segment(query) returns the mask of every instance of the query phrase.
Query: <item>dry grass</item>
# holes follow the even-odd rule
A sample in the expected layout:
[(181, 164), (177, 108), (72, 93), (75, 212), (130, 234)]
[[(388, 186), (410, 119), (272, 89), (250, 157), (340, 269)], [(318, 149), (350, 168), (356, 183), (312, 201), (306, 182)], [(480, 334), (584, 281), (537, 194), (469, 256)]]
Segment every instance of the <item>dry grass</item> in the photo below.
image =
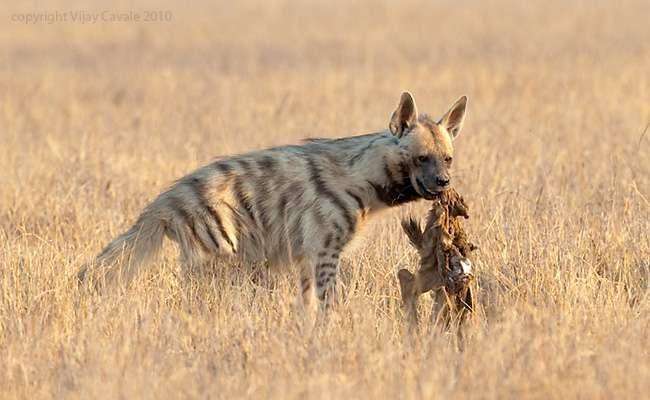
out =
[[(174, 23), (73, 24), (25, 25), (10, 22), (11, 13), (33, 11), (33, 2), (3, 7), (0, 47), (0, 398), (304, 398), (642, 398), (650, 391), (649, 291), (650, 227), (650, 33), (648, 2), (486, 2), (461, 5), (456, 2), (328, 2), (201, 5), (148, 4), (174, 12)], [(425, 213), (425, 203), (384, 215), (373, 227), (373, 234), (347, 256), (343, 275), (345, 298), (326, 326), (308, 330), (293, 313), (294, 288), (291, 274), (277, 275), (271, 284), (255, 284), (246, 272), (224, 269), (186, 284), (178, 278), (173, 247), (126, 292), (100, 297), (78, 290), (69, 280), (79, 266), (133, 221), (140, 209), (172, 180), (219, 155), (291, 142), (310, 136), (340, 136), (383, 129), (402, 89), (412, 89), (421, 110), (439, 114), (462, 93), (470, 96), (469, 119), (457, 143), (456, 184), (472, 207), (468, 230), (482, 248), (475, 255), (482, 307), (471, 326), (465, 352), (456, 351), (447, 337), (424, 331), (416, 344), (403, 335), (396, 272), (399, 266), (416, 265), (416, 255), (399, 229), (398, 216), (406, 212)], [(52, 3), (47, 10), (104, 9), (75, 3)], [(129, 10), (131, 1), (110, 8)]]

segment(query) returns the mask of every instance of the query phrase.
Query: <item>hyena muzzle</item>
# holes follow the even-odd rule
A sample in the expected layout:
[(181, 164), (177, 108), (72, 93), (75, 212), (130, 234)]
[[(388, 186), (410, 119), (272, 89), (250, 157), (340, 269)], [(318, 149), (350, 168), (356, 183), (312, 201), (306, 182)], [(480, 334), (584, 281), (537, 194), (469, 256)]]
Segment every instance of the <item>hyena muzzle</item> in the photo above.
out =
[(300, 291), (304, 302), (309, 302), (313, 288), (324, 306), (330, 303), (334, 291), (341, 252), (365, 220), (377, 211), (423, 198), (430, 199), (449, 185), (453, 151), (452, 141), (461, 130), (466, 112), (466, 97), (461, 97), (441, 119), (436, 121), (424, 114), (418, 114), (413, 96), (405, 91), (401, 96), (397, 109), (393, 112), (387, 131), (345, 138), (308, 140), (304, 144), (278, 147), (220, 159), (180, 179), (145, 208), (132, 227), (108, 244), (93, 263), (84, 267), (79, 273), (80, 281), (92, 275), (94, 282), (130, 280), (137, 268), (157, 253), (165, 236), (178, 244), (183, 265), (190, 267), (212, 262), (218, 258), (237, 258), (245, 262), (265, 261), (277, 265), (297, 265), (300, 269)]

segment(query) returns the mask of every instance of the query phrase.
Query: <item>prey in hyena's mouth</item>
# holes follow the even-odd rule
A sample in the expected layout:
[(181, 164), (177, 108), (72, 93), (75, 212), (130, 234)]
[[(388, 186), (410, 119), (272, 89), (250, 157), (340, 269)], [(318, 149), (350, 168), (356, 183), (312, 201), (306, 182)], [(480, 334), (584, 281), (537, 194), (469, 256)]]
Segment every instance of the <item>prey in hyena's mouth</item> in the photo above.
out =
[(455, 190), (450, 188), (433, 196), (432, 206), (429, 212), (425, 227), (423, 231), (419, 223), (412, 218), (402, 221), (403, 228), (413, 246), (417, 249), (420, 256), (419, 270), (414, 274), (406, 269), (401, 269), (398, 274), (404, 308), (413, 324), (417, 322), (417, 298), (424, 293), (431, 290), (435, 300), (434, 318), (441, 320), (448, 329), (453, 322), (459, 326), (473, 309), (471, 284), (475, 276), (468, 255), (477, 247), (469, 241), (460, 222), (460, 218), (469, 218), (468, 208), (462, 197)]

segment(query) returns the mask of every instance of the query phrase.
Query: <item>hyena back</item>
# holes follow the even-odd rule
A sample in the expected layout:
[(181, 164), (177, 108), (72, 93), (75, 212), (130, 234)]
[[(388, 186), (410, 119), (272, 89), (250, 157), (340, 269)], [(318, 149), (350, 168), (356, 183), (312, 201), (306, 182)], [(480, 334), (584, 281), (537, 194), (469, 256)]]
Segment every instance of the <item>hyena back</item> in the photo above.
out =
[(90, 274), (112, 280), (118, 277), (128, 281), (140, 266), (158, 251), (165, 236), (178, 244), (183, 264), (187, 266), (201, 265), (219, 258), (236, 257), (244, 261), (266, 261), (277, 265), (294, 264), (300, 267), (300, 289), (304, 300), (309, 302), (314, 280), (317, 297), (326, 304), (334, 290), (341, 252), (365, 220), (379, 210), (424, 198), (432, 198), (449, 184), (449, 170), (453, 153), (452, 140), (462, 128), (466, 107), (466, 97), (460, 98), (438, 122), (425, 115), (418, 115), (413, 96), (405, 92), (391, 118), (388, 131), (339, 139), (320, 139), (307, 141), (303, 144), (273, 148), (218, 160), (182, 178), (145, 208), (133, 226), (106, 246), (92, 265), (83, 268), (79, 275), (82, 280)]

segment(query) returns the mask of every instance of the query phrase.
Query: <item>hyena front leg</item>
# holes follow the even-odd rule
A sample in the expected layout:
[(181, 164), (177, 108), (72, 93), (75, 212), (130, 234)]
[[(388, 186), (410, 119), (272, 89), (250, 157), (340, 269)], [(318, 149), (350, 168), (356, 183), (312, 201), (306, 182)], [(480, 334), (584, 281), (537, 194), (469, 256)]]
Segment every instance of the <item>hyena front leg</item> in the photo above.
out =
[(339, 266), (339, 259), (342, 246), (338, 244), (330, 248), (330, 244), (331, 240), (325, 239), (325, 245), (322, 250), (318, 252), (315, 258), (315, 263), (314, 274), (316, 286), (316, 297), (320, 300), (322, 308), (329, 308), (335, 300), (336, 292), (336, 283)]

